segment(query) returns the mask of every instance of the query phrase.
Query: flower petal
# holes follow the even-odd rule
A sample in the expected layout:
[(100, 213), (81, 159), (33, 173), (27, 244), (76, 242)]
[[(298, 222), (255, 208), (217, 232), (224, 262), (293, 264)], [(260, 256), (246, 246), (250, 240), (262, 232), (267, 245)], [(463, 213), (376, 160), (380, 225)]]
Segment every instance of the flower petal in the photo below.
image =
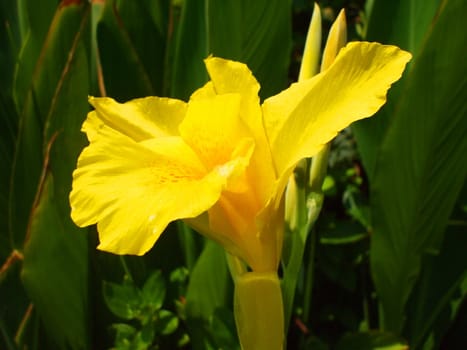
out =
[(351, 43), (341, 50), (334, 63), (324, 72), (308, 80), (294, 84), (290, 88), (266, 100), (263, 105), (263, 111), (265, 127), (270, 143), (276, 169), (281, 178), (287, 175), (300, 159), (314, 155), (341, 130), (353, 122), (373, 115), (386, 101), (386, 93), (392, 83), (400, 78), (406, 64), (411, 58), (410, 53), (401, 50), (394, 46), (386, 46), (376, 43)]
[[(263, 124), (262, 113), (258, 94), (260, 87), (257, 81), (250, 70), (245, 64), (238, 62), (215, 57), (210, 57), (205, 60), (206, 67), (210, 76), (211, 80), (204, 88), (203, 94), (207, 94), (210, 88), (218, 94), (235, 93), (241, 95), (240, 107), (239, 111), (240, 117), (253, 135), (255, 140), (255, 149), (250, 161), (247, 171), (247, 182), (259, 209), (266, 203), (274, 187), (275, 173), (268, 141), (265, 132)], [(243, 203), (238, 200), (235, 205), (240, 207), (249, 206), (249, 203)]]
[(77, 168), (73, 174), (73, 186), (70, 198), (73, 219), (78, 226), (86, 226), (97, 222), (100, 241), (99, 249), (121, 254), (133, 254), (142, 255), (151, 248), (169, 222), (178, 219), (195, 217), (207, 210), (218, 200), (231, 172), (217, 170), (208, 173), (198, 157), (180, 137), (166, 137), (148, 140), (139, 143), (111, 129), (109, 134), (100, 137), (85, 148), (79, 159)]
[(240, 117), (249, 128), (254, 135), (256, 140), (265, 141), (265, 137), (258, 94), (260, 87), (254, 76), (245, 64), (238, 62), (215, 57), (210, 57), (205, 60), (206, 68), (212, 81), (205, 87), (213, 90), (217, 94), (230, 94), (232, 93), (239, 94), (241, 98), (240, 103)]
[(132, 100), (125, 103), (119, 103), (111, 98), (101, 98), (89, 97), (90, 104), (94, 106), (95, 110), (89, 114), (88, 119), (83, 126), (83, 130), (88, 134), (88, 139), (92, 140), (95, 135), (97, 130), (104, 124), (137, 141), (145, 140), (149, 138), (165, 136), (178, 134), (178, 126), (185, 116), (186, 110), (186, 103), (175, 99), (155, 97), (151, 96)]
[[(233, 159), (238, 159), (243, 157), (246, 161), (240, 172), (236, 173), (237, 176), (243, 176), (244, 170), (249, 161), (252, 152), (254, 147), (254, 140), (239, 116), (240, 102), (240, 95), (236, 94), (225, 94), (201, 99), (190, 100), (186, 116), (180, 126), (180, 135), (185, 141), (196, 153), (208, 170), (221, 166), (224, 172), (226, 169), (226, 163)], [(229, 190), (244, 191), (244, 188), (238, 188), (235, 183), (241, 185), (245, 181), (236, 181), (231, 183)]]

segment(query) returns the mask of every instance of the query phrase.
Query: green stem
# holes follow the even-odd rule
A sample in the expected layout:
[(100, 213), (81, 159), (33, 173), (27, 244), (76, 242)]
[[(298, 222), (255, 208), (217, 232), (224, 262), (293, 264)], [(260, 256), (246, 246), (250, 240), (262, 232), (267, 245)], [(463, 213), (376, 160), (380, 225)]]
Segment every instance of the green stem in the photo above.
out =
[(123, 268), (125, 274), (125, 278), (127, 278), (131, 281), (134, 282), (133, 277), (129, 269), (124, 256), (120, 255), (119, 254), (119, 258)]
[(303, 322), (308, 324), (311, 307), (312, 294), (314, 281), (315, 254), (317, 235), (316, 229), (312, 229), (310, 233), (309, 244), (310, 245), (309, 250), (308, 264), (306, 268), (305, 289), (304, 293), (305, 299), (304, 297), (303, 316)]
[[(312, 160), (309, 181), (309, 193), (307, 197), (307, 206), (308, 212), (307, 229), (313, 228), (314, 225), (321, 211), (324, 198), (322, 188), (327, 171), (329, 153), (330, 151), (330, 146), (328, 143)], [(303, 321), (306, 323), (309, 319), (309, 315), (311, 307), (313, 283), (314, 281), (314, 268), (317, 233), (315, 229), (312, 229), (310, 234), (311, 236), (309, 241), (310, 247), (310, 254), (308, 258), (308, 264), (306, 272), (307, 276), (306, 279), (304, 299)]]
[(245, 264), (242, 260), (235, 256), (227, 252), (226, 254), (226, 258), (229, 269), (229, 270), (234, 281), (234, 282), (241, 276), (246, 273), (247, 273), (247, 268)]
[(310, 171), (309, 182), (309, 188), (310, 192), (322, 193), (322, 187), (327, 171), (328, 163), (328, 159), (330, 151), (330, 146), (328, 143), (319, 153), (312, 158), (312, 162)]
[(28, 325), (29, 325), (32, 317), (33, 316), (34, 306), (31, 302), (28, 306), (26, 311), (22, 319), (16, 332), (14, 340), (15, 344), (20, 345), (21, 349), (23, 346)]
[(196, 239), (190, 227), (186, 224), (182, 220), (177, 221), (177, 226), (179, 239), (181, 243), (186, 265), (189, 271), (192, 271), (196, 263), (198, 254), (197, 255)]

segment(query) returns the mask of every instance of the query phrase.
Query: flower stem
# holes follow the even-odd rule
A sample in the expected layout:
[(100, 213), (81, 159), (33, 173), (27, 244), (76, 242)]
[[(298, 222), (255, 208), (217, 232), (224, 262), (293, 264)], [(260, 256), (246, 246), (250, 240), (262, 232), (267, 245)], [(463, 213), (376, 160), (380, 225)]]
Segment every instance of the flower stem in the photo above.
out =
[(304, 296), (305, 296), (303, 303), (303, 314), (302, 319), (305, 324), (308, 324), (311, 307), (311, 304), (314, 280), (315, 256), (315, 252), (317, 236), (317, 233), (315, 229), (312, 229), (310, 233), (309, 241), (309, 254), (308, 263), (306, 267), (305, 288)]
[(284, 345), (284, 320), (282, 299), (280, 282), (276, 272), (246, 272), (235, 279), (234, 307), (236, 324), (242, 350), (282, 350)]

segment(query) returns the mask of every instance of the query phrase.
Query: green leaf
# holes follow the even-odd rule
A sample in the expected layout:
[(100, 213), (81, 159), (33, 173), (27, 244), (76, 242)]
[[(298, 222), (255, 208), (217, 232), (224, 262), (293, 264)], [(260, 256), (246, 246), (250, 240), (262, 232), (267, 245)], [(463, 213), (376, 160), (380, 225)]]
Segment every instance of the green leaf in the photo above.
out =
[(41, 319), (51, 341), (61, 348), (83, 349), (89, 346), (88, 322), (88, 256), (87, 235), (71, 221), (68, 195), (71, 188), (71, 174), (84, 139), (79, 130), (87, 110), (86, 96), (88, 89), (87, 62), (87, 48), (89, 5), (63, 2), (57, 9), (46, 36), (39, 59), (35, 64), (34, 72), (21, 113), (21, 120), (13, 173), (11, 195), (11, 225), (17, 245), (24, 245), (24, 262), (22, 276), (24, 286)]
[(135, 336), (137, 331), (134, 327), (127, 324), (119, 323), (117, 324), (112, 324), (112, 329), (116, 330), (115, 343), (116, 349), (131, 349), (131, 341)]
[(69, 218), (63, 216), (57, 208), (57, 193), (52, 175), (48, 175), (44, 183), (40, 201), (34, 211), (29, 231), (29, 239), (25, 247), (22, 275), (23, 283), (41, 318), (44, 326), (50, 337), (60, 348), (83, 349), (88, 347), (88, 334), (87, 263), (87, 241), (82, 231), (74, 226)]
[(141, 293), (135, 285), (130, 281), (126, 281), (121, 285), (115, 283), (104, 281), (103, 284), (103, 293), (104, 299), (107, 305), (112, 312), (112, 313), (121, 318), (129, 320), (134, 319), (140, 316), (142, 309), (142, 298)]
[(394, 0), (390, 2), (382, 0), (373, 0), (371, 10), (368, 15), (369, 19), (367, 34), (367, 39), (371, 41), (380, 41), (386, 44), (391, 44), (396, 45), (417, 55), (420, 48), (423, 44), (426, 34), (432, 24), (432, 21), (443, 0), (413, 0), (409, 1), (401, 0)]
[(209, 50), (207, 45), (206, 34), (205, 0), (184, 0), (175, 44), (170, 91), (171, 96), (187, 100), (194, 91), (207, 81), (207, 73), (204, 67), (203, 59), (207, 57)]
[(21, 49), (18, 58), (14, 80), (14, 97), (19, 111), (25, 106), (31, 83), (39, 73), (41, 63), (43, 48), (47, 45), (46, 41), (48, 36), (51, 23), (57, 11), (57, 1), (53, 0), (45, 0), (40, 2), (33, 0), (23, 0), (18, 3), (18, 12), (20, 31), (20, 45)]
[(145, 325), (144, 325), (142, 329), (138, 331), (134, 339), (133, 338), (133, 343), (131, 347), (129, 348), (132, 350), (144, 350), (148, 349), (153, 342), (154, 340), (155, 335), (155, 331), (153, 325), (154, 324), (149, 323)]
[[(40, 58), (35, 64), (33, 76), (23, 105), (18, 105), (20, 116), (19, 132), (13, 166), (12, 183), (10, 190), (10, 226), (12, 233), (12, 240), (16, 247), (21, 246), (26, 232), (32, 206), (38, 190), (42, 174), (46, 151), (53, 137), (59, 137), (58, 148), (52, 150), (63, 157), (52, 164), (66, 170), (58, 177), (71, 184), (71, 174), (79, 149), (84, 144), (84, 138), (79, 132), (80, 125), (84, 119), (87, 109), (88, 75), (82, 73), (88, 71), (85, 45), (88, 32), (89, 7), (85, 4), (81, 5), (61, 5), (56, 12), (41, 50)], [(69, 188), (57, 186), (56, 190), (66, 192)], [(67, 198), (59, 196), (62, 205), (68, 202)], [(63, 210), (69, 214), (67, 203)]]
[(165, 283), (162, 275), (160, 271), (156, 271), (152, 273), (145, 283), (142, 290), (142, 295), (143, 301), (145, 305), (149, 306), (150, 310), (155, 312), (161, 308), (164, 301), (165, 296), (166, 292)]
[(18, 9), (19, 11), (17, 2), (7, 1), (0, 1), (0, 75), (2, 78), (2, 82), (0, 85), (0, 95), (12, 96), (12, 91), (13, 77), (16, 60), (20, 46)]
[(167, 310), (160, 310), (158, 314), (158, 318), (156, 324), (156, 331), (158, 334), (167, 335), (172, 334), (178, 328), (179, 322), (177, 316), (171, 312)]
[[(259, 0), (255, 1), (241, 0), (206, 0), (207, 37), (209, 54), (240, 61), (247, 64), (261, 84), (261, 89), (260, 93), (263, 98), (271, 96), (282, 90), (287, 83), (287, 76), (291, 46), (291, 2), (282, 0)], [(230, 14), (228, 16), (222, 15), (226, 13)]]
[(0, 344), (4, 343), (5, 349), (6, 350), (16, 350), (18, 349), (14, 341), (13, 336), (9, 334), (7, 329), (6, 328), (3, 320), (1, 316), (0, 319), (0, 333), (2, 337), (3, 341), (4, 342), (0, 342)]
[(12, 99), (3, 95), (0, 90), (0, 162), (2, 165), (2, 170), (0, 173), (0, 232), (3, 232), (0, 236), (0, 258), (3, 262), (10, 253), (12, 248), (9, 233), (9, 195), (10, 179), (13, 163), (13, 157), (16, 140), (18, 124), (18, 119)]
[(235, 350), (240, 348), (239, 342), (237, 334), (234, 316), (232, 311), (226, 308), (219, 308), (215, 310), (210, 323), (212, 331), (213, 339), (218, 348)]
[(366, 231), (365, 233), (364, 230), (360, 224), (353, 221), (343, 221), (345, 220), (337, 221), (334, 217), (333, 220), (329, 226), (324, 229), (320, 236), (319, 240), (320, 244), (325, 245), (346, 245), (356, 243), (368, 239), (369, 235)]
[(201, 349), (210, 348), (209, 330), (208, 330), (209, 320), (217, 308), (232, 305), (233, 297), (232, 292), (233, 288), (225, 259), (225, 252), (223, 248), (212, 241), (208, 240), (203, 251), (198, 260), (191, 274), (186, 297), (186, 313), (188, 326), (190, 330), (190, 335), (194, 349)]
[(354, 333), (345, 335), (338, 343), (335, 350), (408, 350), (409, 348), (403, 340), (397, 337), (390, 333), (378, 332), (371, 332), (367, 333)]
[(19, 277), (22, 266), (18, 260), (6, 270), (2, 270), (0, 274), (0, 293), (2, 302), (0, 316), (0, 348), (15, 349), (19, 349), (23, 346), (24, 336), (17, 328), (22, 321), (24, 325), (32, 324), (31, 317), (25, 317), (24, 312), (25, 314), (30, 306), (30, 302), (25, 292)]
[(425, 44), (412, 64), (412, 69), (407, 76), (404, 94), (400, 96), (391, 125), (384, 140), (371, 186), (374, 230), (371, 243), (371, 266), (376, 288), (383, 306), (385, 327), (399, 333), (404, 323), (404, 312), (407, 301), (420, 272), (423, 255), (429, 252), (437, 254), (453, 207), (466, 178), (467, 168), (465, 157), (467, 150), (467, 106), (465, 102), (467, 98), (467, 66), (463, 60), (467, 55), (467, 46), (457, 44), (467, 41), (463, 18), (459, 14), (467, 11), (467, 2), (460, 0), (445, 0), (426, 38)]
[(465, 257), (465, 247), (467, 247), (467, 236), (465, 232), (465, 223), (460, 226), (450, 226), (447, 231), (440, 255), (434, 255), (430, 254), (424, 257), (422, 271), (407, 306), (407, 319), (404, 331), (413, 349), (422, 349), (422, 345), (431, 333), (435, 333), (436, 337), (433, 341), (438, 342), (433, 348), (438, 348), (440, 339), (450, 324), (456, 316), (460, 303), (466, 296), (466, 291), (460, 290), (461, 285), (467, 281), (467, 261)]
[(199, 317), (208, 320), (214, 312), (216, 308), (232, 302), (229, 298), (232, 285), (225, 260), (225, 252), (223, 248), (217, 244), (211, 241), (206, 241), (205, 247), (197, 262), (197, 263), (191, 274), (186, 299), (187, 316), (194, 318)]
[(105, 85), (106, 93), (116, 99), (124, 101), (137, 97), (162, 94), (165, 76), (164, 66), (167, 29), (167, 16), (163, 16), (168, 12), (168, 1), (154, 1), (146, 0), (142, 1), (126, 0), (116, 1), (106, 1), (101, 20), (97, 27), (97, 38)]
[[(427, 35), (431, 29), (436, 14), (442, 0), (396, 0), (392, 1), (380, 0), (375, 0), (367, 2), (372, 4), (370, 13), (368, 14), (369, 20), (366, 40), (396, 45), (412, 53), (415, 61), (427, 40)], [(389, 125), (397, 108), (399, 96), (404, 93), (405, 73), (401, 80), (390, 89), (387, 103), (375, 117), (355, 123), (352, 128), (358, 142), (358, 148), (366, 171), (371, 180), (382, 141)]]
[(1, 79), (0, 88), (0, 164), (2, 164), (2, 170), (0, 173), (0, 232), (5, 234), (0, 234), (0, 261), (5, 261), (11, 250), (11, 245), (10, 238), (7, 234), (9, 230), (8, 223), (8, 211), (10, 179), (19, 120), (17, 111), (14, 104), (12, 87), (13, 83), (13, 75), (20, 45), (19, 30), (18, 3), (10, 1), (0, 1), (0, 75)]
[(291, 43), (291, 5), (289, 1), (277, 0), (259, 0), (254, 2), (245, 0), (186, 0), (183, 8), (175, 54), (173, 77), (172, 94), (180, 98), (187, 99), (195, 89), (199, 87), (206, 81), (207, 77), (202, 60), (210, 55), (236, 60), (247, 64), (261, 84), (261, 97), (268, 97), (282, 90), (286, 86)]

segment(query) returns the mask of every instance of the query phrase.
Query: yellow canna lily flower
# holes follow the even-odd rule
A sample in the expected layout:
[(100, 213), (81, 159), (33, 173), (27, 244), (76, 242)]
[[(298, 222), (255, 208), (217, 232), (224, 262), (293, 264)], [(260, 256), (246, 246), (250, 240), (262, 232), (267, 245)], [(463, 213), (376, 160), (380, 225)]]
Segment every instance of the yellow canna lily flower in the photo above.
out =
[(82, 152), (73, 175), (73, 186), (70, 197), (72, 219), (79, 227), (97, 223), (100, 242), (99, 249), (119, 254), (144, 254), (150, 249), (170, 222), (183, 219), (199, 232), (223, 245), (226, 250), (245, 261), (254, 272), (276, 271), (281, 254), (284, 213), (284, 191), (289, 177), (298, 161), (316, 154), (341, 130), (354, 121), (371, 116), (385, 103), (387, 90), (401, 75), (411, 55), (397, 47), (365, 42), (349, 43), (326, 70), (310, 79), (303, 80), (260, 104), (258, 93), (260, 86), (245, 64), (214, 57), (206, 58), (205, 64), (211, 80), (193, 94), (187, 103), (176, 99), (149, 97), (118, 103), (110, 98), (89, 98), (95, 110), (90, 112), (82, 127), (90, 143)]

